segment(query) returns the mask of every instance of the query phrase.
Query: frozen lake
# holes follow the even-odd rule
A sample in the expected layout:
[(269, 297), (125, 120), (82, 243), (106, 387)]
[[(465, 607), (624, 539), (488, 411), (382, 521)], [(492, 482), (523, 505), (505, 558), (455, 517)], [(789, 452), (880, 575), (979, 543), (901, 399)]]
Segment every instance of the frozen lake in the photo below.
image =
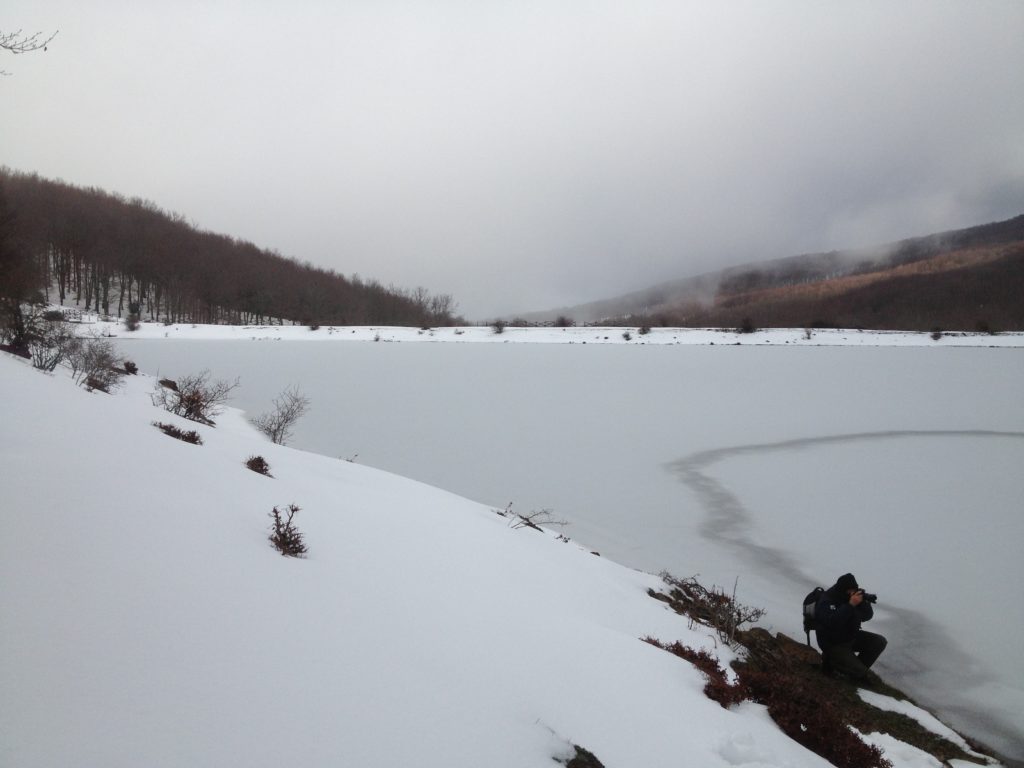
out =
[(218, 378), (242, 378), (233, 403), (256, 415), (286, 386), (297, 383), (312, 400), (312, 412), (299, 423), (292, 446), (396, 472), (503, 509), (510, 501), (518, 512), (547, 508), (570, 523), (565, 534), (617, 561), (648, 571), (666, 570), (730, 588), (737, 577), (740, 602), (767, 607), (766, 626), (801, 638), (797, 604), (809, 589), (850, 570), (881, 599), (873, 628), (891, 638), (880, 670), (957, 725), (1016, 758), (1024, 760), (1024, 668), (1012, 644), (1024, 631), (1024, 607), (1005, 592), (1024, 575), (1018, 550), (1024, 537), (1024, 351), (1019, 349), (580, 345), (141, 340), (118, 341), (144, 372), (173, 377), (207, 368)]

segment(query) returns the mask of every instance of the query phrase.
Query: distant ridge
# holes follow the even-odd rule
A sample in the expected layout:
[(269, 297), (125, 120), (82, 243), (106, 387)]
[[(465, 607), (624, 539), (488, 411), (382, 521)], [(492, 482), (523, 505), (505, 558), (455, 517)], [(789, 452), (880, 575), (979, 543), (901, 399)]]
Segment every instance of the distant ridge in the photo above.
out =
[(561, 315), (577, 322), (605, 321), (611, 324), (634, 324), (639, 321), (672, 326), (736, 326), (747, 320), (761, 327), (849, 327), (914, 330), (1024, 330), (1024, 214), (1007, 220), (907, 239), (875, 247), (792, 256), (670, 281), (616, 297), (525, 316), (527, 320), (549, 320)]

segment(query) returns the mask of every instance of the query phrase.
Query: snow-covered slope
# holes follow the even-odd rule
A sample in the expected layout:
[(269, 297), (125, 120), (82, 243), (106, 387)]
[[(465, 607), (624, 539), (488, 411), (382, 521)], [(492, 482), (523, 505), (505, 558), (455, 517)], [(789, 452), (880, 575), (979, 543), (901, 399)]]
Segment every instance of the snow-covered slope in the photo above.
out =
[[(649, 635), (715, 650), (713, 637), (645, 595), (658, 579), (620, 566), (546, 532), (512, 528), (493, 510), (434, 488), (359, 465), (272, 445), (250, 429), (238, 411), (225, 411), (215, 428), (188, 423), (151, 405), (152, 379), (131, 376), (115, 396), (83, 391), (62, 374), (44, 375), (19, 360), (0, 354), (0, 465), (3, 469), (0, 577), (0, 765), (24, 767), (207, 766), (543, 766), (583, 745), (609, 766), (820, 766), (828, 764), (785, 737), (757, 704), (725, 710), (702, 695), (703, 677), (693, 667), (637, 639)], [(270, 508), (292, 503), (302, 508), (296, 519), (311, 549), (307, 559), (282, 558), (267, 543)], [(196, 447), (167, 437), (150, 424), (157, 420), (200, 431), (205, 444)], [(919, 753), (886, 746), (895, 766), (938, 765)], [(266, 457), (274, 477), (259, 476), (243, 465), (254, 453)]]

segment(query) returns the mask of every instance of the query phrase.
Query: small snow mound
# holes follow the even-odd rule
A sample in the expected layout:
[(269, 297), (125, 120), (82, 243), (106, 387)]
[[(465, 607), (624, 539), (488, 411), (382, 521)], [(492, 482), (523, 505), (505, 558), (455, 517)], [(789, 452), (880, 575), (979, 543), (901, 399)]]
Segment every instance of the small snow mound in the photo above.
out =
[(730, 734), (722, 739), (716, 750), (719, 755), (729, 764), (738, 768), (759, 768), (771, 766), (776, 767), (784, 765), (773, 751), (759, 744), (750, 732)]
[(916, 721), (923, 727), (935, 734), (951, 742), (970, 754), (975, 754), (967, 743), (962, 737), (931, 714), (907, 701), (900, 700), (874, 692), (861, 689), (858, 693), (864, 702), (879, 709), (902, 714)]
[(913, 746), (899, 740), (887, 734), (879, 733), (865, 734), (851, 728), (865, 743), (878, 747), (883, 751), (885, 758), (901, 768), (942, 768), (942, 764), (933, 756)]

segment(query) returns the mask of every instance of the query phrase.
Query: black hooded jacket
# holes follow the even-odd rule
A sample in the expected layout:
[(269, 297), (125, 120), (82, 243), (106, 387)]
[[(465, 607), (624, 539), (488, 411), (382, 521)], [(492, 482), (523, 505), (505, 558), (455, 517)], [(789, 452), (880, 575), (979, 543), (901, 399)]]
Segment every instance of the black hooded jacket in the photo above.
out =
[(865, 601), (856, 606), (850, 605), (848, 592), (837, 583), (825, 592), (817, 604), (815, 611), (816, 628), (818, 645), (823, 648), (827, 646), (850, 642), (855, 639), (862, 623), (873, 618), (873, 609), (871, 604)]

